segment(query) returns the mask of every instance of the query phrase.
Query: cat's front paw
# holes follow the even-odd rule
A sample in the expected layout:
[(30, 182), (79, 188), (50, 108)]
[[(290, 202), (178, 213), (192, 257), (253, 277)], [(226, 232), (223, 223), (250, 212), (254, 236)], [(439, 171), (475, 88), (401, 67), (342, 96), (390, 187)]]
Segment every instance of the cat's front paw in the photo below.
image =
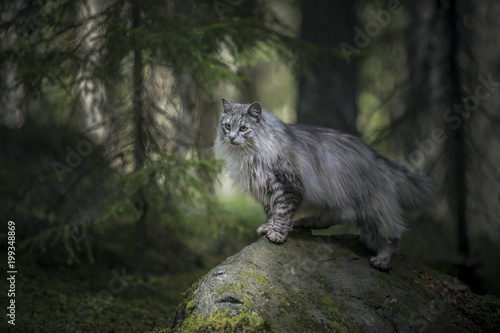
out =
[(262, 236), (267, 235), (270, 230), (271, 230), (273, 225), (272, 224), (264, 223), (257, 229), (257, 233)]
[(277, 244), (281, 244), (285, 242), (286, 238), (287, 235), (284, 235), (276, 231), (272, 230), (270, 230), (267, 234), (267, 238), (272, 242)]
[(389, 258), (385, 258), (373, 256), (373, 257), (370, 258), (370, 263), (372, 267), (378, 269), (378, 270), (386, 272), (392, 269), (391, 259)]

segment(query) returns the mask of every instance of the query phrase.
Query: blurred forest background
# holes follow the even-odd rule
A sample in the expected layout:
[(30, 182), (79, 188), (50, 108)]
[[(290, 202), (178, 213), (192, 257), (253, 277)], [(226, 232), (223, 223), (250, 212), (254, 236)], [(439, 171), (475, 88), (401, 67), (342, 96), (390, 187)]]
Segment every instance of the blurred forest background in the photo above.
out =
[[(354, 133), (389, 158), (404, 161), (432, 176), (439, 189), (435, 207), (428, 213), (407, 215), (409, 229), (402, 242), (402, 253), (422, 261), (469, 284), (474, 292), (500, 295), (500, 111), (500, 5), (497, 1), (451, 0), (301, 0), (258, 1), (250, 0), (172, 0), (168, 1), (80, 0), (5, 0), (0, 4), (0, 172), (2, 268), (6, 262), (7, 220), (16, 221), (18, 329), (32, 332), (110, 330), (139, 332), (169, 325), (182, 293), (213, 266), (257, 239), (255, 229), (265, 219), (260, 207), (227, 186), (221, 163), (214, 160), (212, 147), (221, 110), (220, 96), (239, 102), (257, 102), (287, 122), (311, 123)], [(2, 329), (12, 329), (2, 320)]]

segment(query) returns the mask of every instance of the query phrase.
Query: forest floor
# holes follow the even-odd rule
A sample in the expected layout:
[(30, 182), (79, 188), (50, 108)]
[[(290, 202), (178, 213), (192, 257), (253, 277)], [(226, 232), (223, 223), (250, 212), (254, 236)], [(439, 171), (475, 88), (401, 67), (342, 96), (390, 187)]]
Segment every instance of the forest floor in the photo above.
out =
[[(9, 325), (5, 316), (0, 325), (0, 332), (147, 332), (153, 329), (169, 327), (173, 320), (177, 306), (190, 286), (222, 261), (258, 239), (255, 230), (264, 218), (261, 209), (248, 201), (231, 202), (220, 226), (207, 229), (205, 220), (195, 221), (188, 229), (196, 230), (182, 235), (165, 229), (150, 230), (150, 245), (139, 261), (134, 251), (135, 238), (134, 225), (120, 224), (108, 227), (105, 233), (94, 240), (94, 263), (82, 258), (80, 263), (70, 265), (61, 258), (62, 248), (54, 248), (42, 254), (23, 255), (19, 253), (16, 262), (17, 273), (15, 287), (16, 325)], [(403, 251), (411, 256), (411, 250), (430, 253), (429, 249), (417, 249), (416, 244), (423, 244), (422, 240), (434, 235), (447, 233), (416, 232), (407, 232), (418, 239), (404, 239), (407, 249)], [(493, 278), (498, 272), (487, 267), (495, 267), (499, 257), (493, 256), (491, 263), (483, 262)], [(5, 293), (9, 288), (8, 282), (4, 276), (0, 281), (0, 289)], [(0, 304), (5, 309), (8, 305), (9, 298), (3, 297)], [(450, 245), (442, 242), (424, 242), (430, 244)], [(497, 292), (498, 285), (488, 289)], [(6, 254), (0, 252), (0, 258), (6, 258)], [(491, 251), (491, 247), (486, 248), (482, 252)]]
[[(137, 275), (131, 272), (104, 269), (103, 267), (82, 265), (75, 269), (59, 268), (40, 268), (35, 262), (27, 265), (19, 265), (16, 283), (16, 326), (9, 325), (6, 320), (2, 320), (0, 331), (5, 332), (145, 332), (156, 326), (167, 327), (171, 324), (176, 308), (182, 297), (182, 292), (203, 275), (207, 270), (199, 269), (179, 274), (149, 275)], [(6, 289), (2, 282), (2, 290)]]
[[(44, 254), (23, 255), (19, 253), (16, 259), (15, 306), (16, 304), (15, 325), (8, 324), (5, 314), (0, 324), (0, 332), (147, 332), (155, 328), (165, 328), (172, 324), (176, 309), (186, 290), (212, 268), (259, 237), (255, 232), (263, 213), (254, 209), (251, 214), (237, 205), (248, 203), (232, 203), (231, 211), (236, 207), (241, 213), (230, 213), (222, 218), (234, 220), (234, 224), (212, 229), (212, 234), (189, 232), (180, 236), (167, 230), (154, 229), (150, 231), (151, 244), (138, 262), (134, 252), (135, 233), (133, 225), (116, 225), (108, 228), (104, 234), (93, 241), (94, 263), (83, 258), (80, 263), (69, 265), (62, 259), (63, 248), (50, 249)], [(0, 289), (5, 292), (10, 288), (4, 276), (0, 282)], [(3, 297), (0, 304), (5, 310), (10, 299)], [(0, 252), (0, 258), (7, 258), (6, 253)], [(199, 225), (193, 229), (202, 230)], [(206, 221), (199, 221), (195, 224), (201, 224)]]

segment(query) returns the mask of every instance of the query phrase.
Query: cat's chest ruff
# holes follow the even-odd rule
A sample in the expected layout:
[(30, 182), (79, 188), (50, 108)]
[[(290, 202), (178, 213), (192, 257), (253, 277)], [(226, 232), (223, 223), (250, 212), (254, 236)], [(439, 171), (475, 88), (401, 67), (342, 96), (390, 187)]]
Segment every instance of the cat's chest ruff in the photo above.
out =
[(250, 194), (260, 201), (264, 197), (269, 180), (272, 177), (273, 173), (270, 167), (265, 163), (257, 158), (248, 158), (246, 159), (242, 159), (238, 161), (233, 161), (227, 164), (227, 170), (234, 183), (244, 191)]

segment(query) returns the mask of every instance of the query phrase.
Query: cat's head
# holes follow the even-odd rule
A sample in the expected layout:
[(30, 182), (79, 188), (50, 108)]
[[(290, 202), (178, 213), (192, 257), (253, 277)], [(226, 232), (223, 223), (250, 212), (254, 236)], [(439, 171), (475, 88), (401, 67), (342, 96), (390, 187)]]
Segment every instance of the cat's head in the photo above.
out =
[(259, 122), (262, 116), (262, 108), (259, 103), (245, 104), (233, 104), (223, 97), (222, 100), (223, 111), (219, 127), (219, 139), (224, 143), (236, 147), (250, 147), (254, 145), (259, 127)]

